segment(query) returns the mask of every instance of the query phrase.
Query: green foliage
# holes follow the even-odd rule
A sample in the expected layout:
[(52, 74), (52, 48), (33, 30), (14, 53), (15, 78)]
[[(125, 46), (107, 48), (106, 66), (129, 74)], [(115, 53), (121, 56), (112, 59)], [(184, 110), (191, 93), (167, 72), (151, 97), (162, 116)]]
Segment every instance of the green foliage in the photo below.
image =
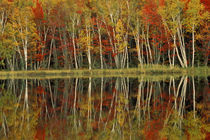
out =
[(188, 31), (192, 32), (193, 25), (195, 28), (194, 30), (199, 27), (206, 18), (209, 18), (208, 13), (209, 15), (209, 12), (204, 10), (204, 6), (200, 3), (200, 0), (190, 0), (190, 2), (188, 4), (187, 11), (186, 9), (185, 15), (184, 22)]
[(205, 121), (201, 118), (194, 114), (196, 112), (189, 112), (187, 115), (185, 120), (184, 121), (185, 130), (187, 134), (188, 134), (190, 139), (200, 140), (201, 139), (205, 139), (205, 133), (202, 132), (208, 131), (209, 132), (210, 130), (207, 128), (209, 127), (206, 123), (205, 125)]
[(14, 40), (13, 35), (15, 34), (14, 29), (11, 23), (9, 23), (4, 26), (6, 27), (2, 27), (0, 28), (4, 28), (4, 33), (0, 35), (0, 58), (2, 59), (1, 62), (2, 60), (1, 64), (4, 65), (3, 61), (6, 59), (8, 60), (11, 59), (11, 58), (15, 52), (15, 48), (16, 42)]
[(171, 114), (171, 116), (164, 121), (165, 126), (163, 128), (160, 133), (161, 137), (164, 138), (172, 140), (176, 140), (183, 139), (185, 138), (183, 133), (182, 130), (181, 130), (179, 125), (182, 118), (181, 119), (181, 115), (180, 117), (176, 111), (175, 112)]
[(180, 16), (182, 15), (184, 6), (185, 5), (184, 1), (178, 0), (165, 0), (165, 1), (164, 5), (159, 7), (159, 14), (161, 15), (163, 22), (163, 23), (167, 28), (167, 30), (173, 34), (175, 34), (177, 31), (177, 27), (179, 26), (178, 23), (180, 19), (181, 21)]
[(38, 107), (37, 109), (36, 102), (31, 102), (30, 107), (30, 111), (27, 111), (26, 106), (23, 102), (24, 102), (24, 99), (18, 98), (12, 91), (3, 89), (5, 88), (4, 87), (3, 85), (0, 90), (1, 90), (0, 99), (0, 124), (3, 124), (5, 127), (0, 131), (6, 131), (7, 135), (5, 136), (2, 135), (1, 138), (18, 139), (26, 139), (33, 138), (34, 136), (35, 128), (37, 124), (37, 121), (40, 109)]
[(14, 53), (14, 48), (11, 48), (15, 46), (7, 46), (5, 45), (10, 42), (5, 41), (3, 42), (5, 43), (1, 42), (0, 43), (0, 57), (1, 55), (0, 59), (1, 57), (0, 65), (5, 65), (4, 60), (8, 59), (12, 59), (11, 58)]

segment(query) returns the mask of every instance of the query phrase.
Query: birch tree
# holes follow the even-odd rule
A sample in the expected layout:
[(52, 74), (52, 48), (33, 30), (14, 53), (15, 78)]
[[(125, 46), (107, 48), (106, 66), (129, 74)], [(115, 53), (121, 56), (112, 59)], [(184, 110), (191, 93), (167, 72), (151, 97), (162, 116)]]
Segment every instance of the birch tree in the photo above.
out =
[(195, 38), (196, 40), (195, 36), (196, 30), (201, 24), (203, 19), (209, 16), (208, 12), (206, 12), (204, 11), (204, 7), (200, 2), (200, 0), (190, 0), (190, 3), (189, 1), (188, 6), (186, 12), (185, 12), (186, 14), (184, 19), (187, 30), (192, 33), (192, 67), (194, 67), (195, 55)]
[[(166, 29), (170, 32), (170, 35), (173, 40), (174, 50), (176, 51), (178, 59), (182, 67), (186, 67), (188, 66), (187, 61), (186, 51), (185, 47), (185, 43), (183, 27), (183, 20), (182, 18), (183, 10), (185, 3), (184, 1), (178, 0), (165, 0), (165, 1), (164, 5), (160, 6), (159, 9), (159, 14), (161, 15), (163, 24), (164, 24)], [(179, 42), (179, 48), (177, 45), (177, 39)]]

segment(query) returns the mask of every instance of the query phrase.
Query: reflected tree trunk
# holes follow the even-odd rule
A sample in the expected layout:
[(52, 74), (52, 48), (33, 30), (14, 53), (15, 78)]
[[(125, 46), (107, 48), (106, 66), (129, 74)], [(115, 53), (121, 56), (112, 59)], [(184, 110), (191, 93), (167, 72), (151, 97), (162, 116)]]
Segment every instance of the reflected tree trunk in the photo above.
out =
[(196, 104), (195, 97), (196, 99), (195, 94), (196, 94), (195, 91), (195, 86), (194, 77), (192, 77), (193, 91), (193, 106), (194, 118), (195, 120), (195, 112), (196, 114), (195, 109)]
[(151, 111), (150, 113), (150, 107), (151, 99), (153, 88), (153, 83), (151, 81), (150, 87), (149, 94), (147, 102), (148, 112), (148, 116), (150, 120), (150, 115)]
[(187, 81), (188, 77), (186, 75), (183, 79), (183, 83), (181, 91), (180, 95), (181, 93), (180, 97), (181, 95), (181, 100), (179, 106), (178, 114), (182, 116), (183, 116), (183, 113), (185, 105), (186, 92), (187, 86)]
[(92, 82), (92, 78), (90, 77), (89, 78), (88, 92), (88, 123), (91, 123), (92, 115), (92, 104), (91, 97), (92, 99), (91, 92)]
[[(12, 95), (11, 102), (7, 102), (12, 104), (14, 99), (14, 106), (5, 106), (0, 105), (1, 132), (0, 135), (9, 139), (10, 134), (13, 132), (13, 127), (11, 124), (10, 115), (11, 107), (14, 112), (14, 121), (23, 133), (24, 128), (28, 131), (33, 131), (33, 123), (38, 120), (38, 125), (42, 127), (46, 126), (46, 130), (50, 132), (49, 136), (54, 138), (54, 132), (58, 132), (62, 126), (61, 134), (66, 134), (61, 136), (63, 138), (66, 136), (77, 136), (84, 132), (84, 136), (92, 136), (96, 134), (101, 134), (108, 131), (107, 136), (116, 137), (124, 139), (136, 139), (135, 134), (139, 136), (156, 131), (155, 129), (160, 129), (161, 132), (164, 128), (169, 129), (175, 130), (176, 135), (181, 137), (186, 134), (183, 134), (186, 129), (185, 121), (191, 121), (192, 117), (196, 118), (196, 105), (202, 104), (203, 100), (196, 96), (197, 92), (205, 94), (201, 96), (206, 99), (208, 88), (208, 79), (184, 76), (180, 77), (171, 77), (167, 81), (159, 81), (151, 79), (144, 79), (144, 77), (139, 77), (138, 84), (136, 79), (126, 77), (94, 79), (90, 77), (85, 79), (80, 80), (79, 78), (66, 79), (40, 80), (6, 80), (0, 81), (0, 86), (1, 98), (5, 95), (6, 99)], [(195, 114), (188, 120), (187, 112), (191, 112)], [(201, 81), (205, 80), (205, 83), (197, 86), (197, 80)], [(37, 118), (34, 120), (32, 115), (37, 115)], [(34, 105), (36, 108), (38, 112), (34, 112)], [(145, 134), (138, 133), (143, 130)], [(190, 83), (188, 84), (188, 78), (190, 78)], [(206, 88), (201, 88), (204, 84)], [(5, 85), (2, 89), (1, 84)], [(202, 116), (203, 110), (202, 107), (201, 114)], [(3, 90), (9, 91), (4, 93)]]
[(174, 81), (173, 83), (174, 88), (174, 92), (175, 96), (174, 94), (175, 98), (175, 109), (177, 112), (177, 99), (179, 95), (179, 91), (182, 83), (184, 79), (184, 77), (182, 77), (180, 81), (176, 92), (175, 88), (176, 90), (176, 86)]
[(48, 80), (48, 83), (50, 95), (51, 102), (53, 110), (54, 114), (55, 112), (55, 107), (53, 95), (51, 85), (50, 80)]
[(139, 126), (140, 128), (141, 118), (141, 100), (142, 90), (143, 82), (140, 82), (138, 88), (138, 92), (136, 105), (135, 110), (137, 114), (138, 118)]
[(64, 112), (65, 117), (67, 115), (68, 107), (68, 96), (70, 85), (73, 85), (69, 83), (71, 83), (69, 80), (71, 79), (64, 79), (64, 88), (63, 101), (62, 108), (64, 109), (62, 109)]
[(28, 97), (28, 79), (26, 79), (25, 82), (25, 95), (24, 102), (26, 109), (27, 122), (28, 126), (27, 124), (27, 128), (29, 131), (29, 104), (28, 100), (29, 102)]
[(104, 79), (102, 76), (101, 81), (101, 87), (100, 92), (101, 90), (100, 99), (100, 110), (99, 119), (99, 123), (100, 125), (100, 121), (102, 120), (102, 113), (103, 109), (102, 111), (103, 103), (103, 95), (104, 83)]
[(77, 123), (76, 109), (77, 95), (77, 90), (78, 82), (78, 78), (76, 78), (75, 83), (74, 95), (74, 99), (73, 110), (74, 114), (73, 112), (74, 116), (74, 126), (76, 129), (76, 133), (77, 131), (77, 125), (76, 121)]

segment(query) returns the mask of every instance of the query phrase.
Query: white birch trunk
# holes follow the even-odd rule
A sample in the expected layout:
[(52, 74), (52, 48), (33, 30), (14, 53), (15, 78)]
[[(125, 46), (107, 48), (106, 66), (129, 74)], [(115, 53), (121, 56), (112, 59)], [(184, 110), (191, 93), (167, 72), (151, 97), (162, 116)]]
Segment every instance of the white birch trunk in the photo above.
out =
[(194, 25), (193, 23), (192, 30), (192, 47), (193, 51), (192, 56), (192, 67), (194, 67), (194, 61), (195, 47), (195, 37), (194, 33), (195, 35), (194, 30)]

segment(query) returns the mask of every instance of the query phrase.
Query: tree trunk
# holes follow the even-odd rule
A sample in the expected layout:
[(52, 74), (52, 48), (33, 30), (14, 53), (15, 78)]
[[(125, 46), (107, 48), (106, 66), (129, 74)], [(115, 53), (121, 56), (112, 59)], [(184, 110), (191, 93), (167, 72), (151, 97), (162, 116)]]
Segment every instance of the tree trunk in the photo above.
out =
[[(100, 62), (101, 62), (101, 69), (103, 69), (103, 55), (102, 55), (103, 50), (102, 50), (101, 32), (100, 29), (99, 29), (100, 27), (98, 27), (98, 35), (99, 35), (99, 46), (100, 46)], [(98, 21), (97, 24), (99, 24)], [(99, 26), (99, 25), (98, 25)]]
[(24, 55), (25, 65), (25, 69), (27, 72), (27, 46), (25, 46), (24, 49)]
[[(54, 39), (51, 39), (50, 48), (49, 52), (48, 65), (48, 71), (50, 68), (51, 59), (52, 53), (52, 48)], [(53, 36), (54, 38), (54, 35)]]
[[(185, 46), (184, 37), (181, 29), (183, 28), (179, 27), (177, 29), (178, 37), (180, 45), (180, 50), (183, 61), (184, 67), (188, 67), (187, 64), (187, 59), (186, 55)], [(180, 24), (179, 26), (181, 26)]]
[(140, 45), (139, 34), (138, 32), (135, 36), (134, 34), (136, 45), (136, 49), (138, 57), (138, 62), (139, 60), (140, 65), (142, 65), (141, 52)]
[(89, 38), (87, 41), (88, 41), (87, 44), (88, 44), (87, 48), (88, 48), (87, 52), (87, 56), (89, 65), (89, 70), (93, 69), (92, 68), (91, 64), (92, 66), (91, 61), (91, 52), (90, 48), (91, 50), (90, 46), (91, 44), (90, 39), (90, 29), (88, 29), (87, 25), (86, 28), (86, 34), (87, 38)]
[(194, 61), (195, 47), (195, 42), (194, 29), (194, 25), (193, 23), (192, 30), (192, 47), (193, 51), (192, 56), (192, 67), (194, 67)]
[(28, 45), (28, 38), (27, 33), (28, 33), (28, 29), (27, 25), (28, 27), (27, 22), (28, 19), (26, 17), (26, 33), (24, 45), (23, 47), (24, 51), (25, 65), (25, 69), (27, 72), (28, 66), (27, 68), (28, 60), (28, 55), (27, 51)]
[(72, 26), (73, 31), (72, 36), (73, 48), (74, 58), (75, 64), (75, 68), (78, 69), (78, 65), (77, 58), (76, 50), (75, 37), (75, 30), (74, 23), (75, 25), (74, 20)]
[[(173, 36), (175, 51), (176, 49), (177, 56), (180, 63), (183, 68), (185, 67), (183, 62), (179, 54), (178, 49), (176, 43), (176, 35)], [(174, 59), (172, 60), (174, 61)], [(175, 62), (173, 62), (173, 63), (174, 63)]]

